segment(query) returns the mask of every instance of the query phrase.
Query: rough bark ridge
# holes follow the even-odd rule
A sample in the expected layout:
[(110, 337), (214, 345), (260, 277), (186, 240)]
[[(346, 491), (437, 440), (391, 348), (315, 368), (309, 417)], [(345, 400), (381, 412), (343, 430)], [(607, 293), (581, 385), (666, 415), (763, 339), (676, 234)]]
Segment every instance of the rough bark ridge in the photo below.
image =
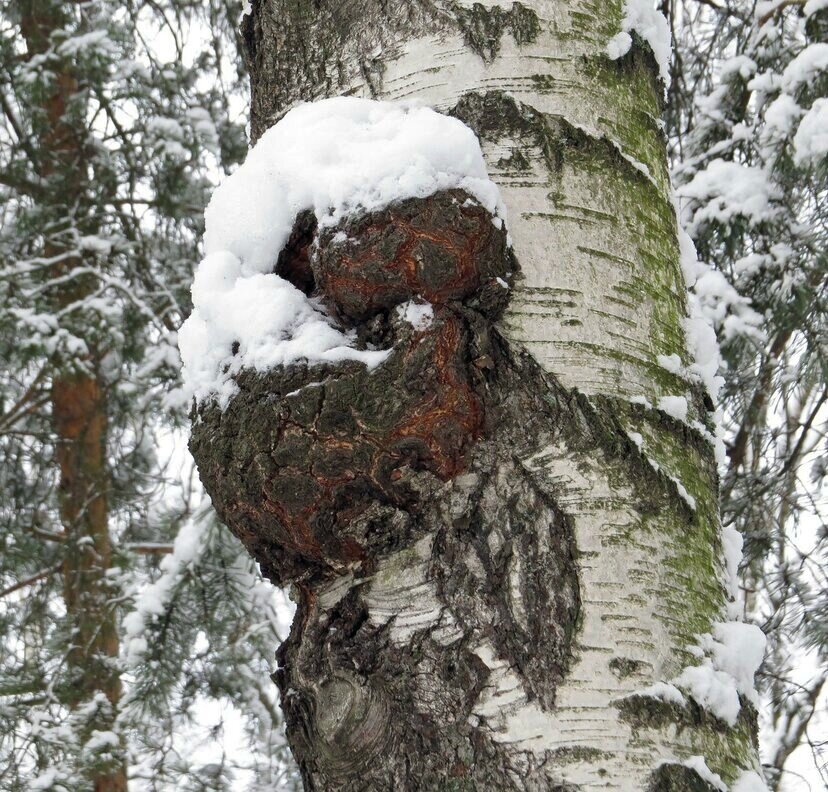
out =
[[(519, 268), (506, 310), (496, 300), (497, 264), (469, 291), (434, 292), (435, 318), (427, 331), (412, 330), (391, 305), (421, 292), (411, 262), (429, 258), (415, 247), (430, 237), (383, 218), (358, 218), (347, 234), (371, 241), (369, 259), (320, 238), (302, 218), (276, 268), (306, 289), (322, 288), (333, 311), (367, 342), (394, 345), (391, 357), (371, 374), (355, 368), (272, 371), (266, 377), (240, 376), (240, 393), (224, 413), (202, 405), (193, 438), (193, 450), (218, 509), (276, 581), (294, 581), (299, 610), (278, 671), (290, 738), (308, 789), (693, 790), (710, 786), (684, 761), (699, 754), (729, 784), (757, 763), (754, 715), (747, 703), (733, 728), (694, 704), (667, 703), (647, 690), (700, 662), (693, 644), (726, 614), (708, 400), (685, 369), (660, 365), (666, 356), (690, 365), (682, 324), (686, 310), (663, 138), (658, 125), (661, 98), (654, 58), (639, 39), (619, 62), (608, 59), (605, 45), (620, 29), (622, 5), (614, 0), (536, 0), (514, 3), (425, 0), (259, 0), (243, 23), (252, 83), (252, 128), (255, 139), (296, 101), (338, 94), (418, 99), (461, 118), (479, 134), (491, 176), (502, 188)], [(659, 408), (663, 396), (686, 396), (687, 418), (681, 422)], [(456, 253), (447, 280), (467, 281)], [(426, 226), (440, 216), (424, 211)]]

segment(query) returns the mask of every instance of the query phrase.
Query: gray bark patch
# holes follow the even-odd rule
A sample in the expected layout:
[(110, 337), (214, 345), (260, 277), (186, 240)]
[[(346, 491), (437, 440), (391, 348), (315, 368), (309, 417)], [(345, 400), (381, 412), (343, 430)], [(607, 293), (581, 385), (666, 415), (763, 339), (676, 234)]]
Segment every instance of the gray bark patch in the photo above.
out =
[(446, 30), (454, 24), (451, 16), (431, 0), (321, 0), (303, 2), (292, 0), (255, 0), (251, 13), (244, 17), (241, 28), (248, 71), (251, 79), (251, 136), (254, 143), (295, 101), (340, 94), (356, 78), (362, 78), (369, 87), (381, 83), (382, 61), (399, 47), (399, 42), (419, 35)]

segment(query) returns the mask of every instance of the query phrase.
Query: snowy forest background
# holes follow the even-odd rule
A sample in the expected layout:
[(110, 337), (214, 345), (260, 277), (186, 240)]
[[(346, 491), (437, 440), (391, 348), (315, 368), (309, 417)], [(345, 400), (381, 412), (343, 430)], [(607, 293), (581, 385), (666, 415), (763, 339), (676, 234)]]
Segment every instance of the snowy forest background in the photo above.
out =
[[(245, 158), (247, 84), (236, 30), (244, 8), (231, 0), (54, 3), (23, 0), (6, 5), (0, 26), (0, 635), (0, 790), (78, 790), (90, 775), (128, 762), (131, 790), (299, 789), (284, 742), (270, 668), (273, 651), (290, 624), (290, 601), (263, 580), (239, 544), (215, 519), (186, 451), (187, 405), (180, 388), (176, 331), (190, 308), (189, 286), (199, 257), (204, 209), (215, 184)], [(793, 792), (828, 786), (828, 536), (823, 482), (828, 471), (825, 301), (828, 230), (828, 1), (667, 0), (660, 6), (670, 23), (674, 46), (664, 115), (680, 215), (704, 263), (696, 275), (693, 298), (716, 328), (726, 366), (719, 404), (728, 452), (722, 468), (722, 514), (746, 539), (741, 576), (748, 614), (769, 636), (767, 657), (760, 672), (762, 757), (771, 788)], [(66, 536), (61, 525), (66, 496), (58, 488), (61, 461), (52, 418), (52, 385), (93, 378), (104, 385), (97, 398), (108, 438), (99, 476), (106, 488), (111, 563), (103, 578), (82, 570), (72, 582), (62, 572), (101, 536)], [(65, 651), (79, 613), (94, 642), (105, 637), (104, 662)], [(55, 82), (68, 87), (65, 107), (51, 106)], [(64, 167), (68, 149), (78, 167)]]

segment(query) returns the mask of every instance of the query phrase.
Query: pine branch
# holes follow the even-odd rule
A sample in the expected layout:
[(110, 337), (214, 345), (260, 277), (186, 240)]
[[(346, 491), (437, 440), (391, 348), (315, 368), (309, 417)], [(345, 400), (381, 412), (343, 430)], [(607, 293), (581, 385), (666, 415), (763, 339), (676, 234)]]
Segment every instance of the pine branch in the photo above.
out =
[(61, 570), (63, 564), (58, 564), (52, 567), (44, 569), (39, 572), (0, 591), (0, 599), (50, 576), (50, 575)]
[(0, 107), (3, 111), (20, 144), (26, 152), (32, 165), (36, 167), (37, 159), (29, 138), (24, 132), (22, 126), (8, 100), (4, 92), (0, 90)]

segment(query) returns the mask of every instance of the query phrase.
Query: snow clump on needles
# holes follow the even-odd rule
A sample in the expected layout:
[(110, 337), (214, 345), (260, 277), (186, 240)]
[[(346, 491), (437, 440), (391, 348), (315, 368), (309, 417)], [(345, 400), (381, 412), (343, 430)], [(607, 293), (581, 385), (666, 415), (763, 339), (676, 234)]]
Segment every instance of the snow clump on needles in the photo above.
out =
[(301, 360), (312, 362), (360, 361), (372, 367), (382, 363), (389, 351), (355, 348), (355, 334), (337, 328), (318, 300), (308, 296), (273, 271), (279, 254), (287, 242), (299, 213), (311, 209), (320, 227), (334, 226), (350, 214), (380, 210), (405, 198), (424, 198), (444, 189), (464, 189), (492, 214), (497, 226), (505, 221), (506, 212), (496, 185), (489, 179), (477, 136), (462, 122), (422, 106), (342, 97), (297, 106), (262, 136), (241, 167), (217, 188), (206, 210), (205, 257), (196, 270), (192, 287), (193, 311), (180, 330), (179, 339), (186, 394), (202, 401), (214, 398), (223, 409), (238, 389), (231, 377), (243, 368), (263, 370)]

